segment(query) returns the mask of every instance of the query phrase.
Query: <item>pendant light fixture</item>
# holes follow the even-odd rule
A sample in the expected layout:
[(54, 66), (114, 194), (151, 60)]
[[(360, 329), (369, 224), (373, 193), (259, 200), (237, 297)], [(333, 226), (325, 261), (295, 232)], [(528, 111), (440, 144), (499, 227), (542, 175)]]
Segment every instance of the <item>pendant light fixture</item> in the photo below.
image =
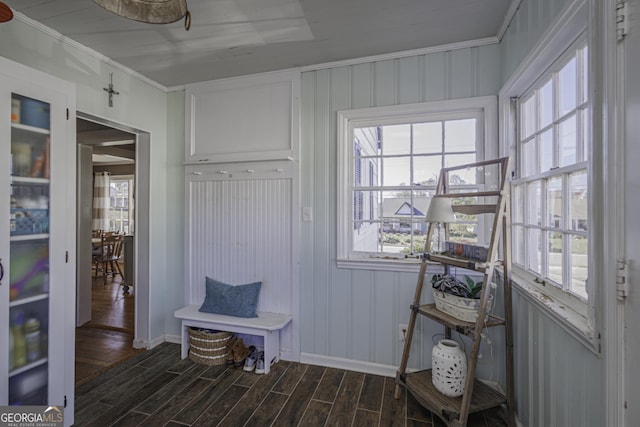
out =
[(137, 21), (154, 24), (165, 24), (175, 22), (185, 17), (185, 29), (189, 31), (190, 23), (190, 14), (187, 8), (186, 0), (94, 0), (96, 4), (120, 16)]
[(10, 7), (3, 2), (0, 2), (0, 22), (7, 22), (13, 19), (13, 13)]

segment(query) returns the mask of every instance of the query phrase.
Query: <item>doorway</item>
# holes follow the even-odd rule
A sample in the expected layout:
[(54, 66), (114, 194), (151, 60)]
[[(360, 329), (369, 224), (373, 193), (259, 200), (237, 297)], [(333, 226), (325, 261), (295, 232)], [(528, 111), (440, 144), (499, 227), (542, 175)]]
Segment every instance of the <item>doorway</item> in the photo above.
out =
[[(149, 133), (77, 112), (77, 271), (76, 288), (77, 292), (76, 311), (76, 383), (102, 371), (135, 353), (136, 349), (148, 347), (148, 308), (144, 302), (148, 301), (149, 171)], [(119, 272), (116, 265), (113, 275), (111, 266), (93, 262), (92, 254), (94, 246), (92, 231), (96, 227), (93, 220), (94, 174), (104, 174), (110, 182), (101, 190), (105, 203), (105, 220), (99, 228), (104, 231), (120, 233), (124, 241)]]

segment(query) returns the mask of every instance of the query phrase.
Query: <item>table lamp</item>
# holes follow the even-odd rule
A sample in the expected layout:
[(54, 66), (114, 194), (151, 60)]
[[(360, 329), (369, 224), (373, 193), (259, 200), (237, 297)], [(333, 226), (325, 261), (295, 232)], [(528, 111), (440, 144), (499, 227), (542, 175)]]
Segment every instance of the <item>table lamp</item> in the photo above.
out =
[(436, 245), (434, 253), (441, 253), (445, 252), (444, 247), (443, 224), (448, 223), (455, 222), (455, 216), (452, 208), (451, 199), (446, 197), (440, 197), (436, 196), (431, 199), (425, 218), (426, 222), (435, 223), (437, 236)]

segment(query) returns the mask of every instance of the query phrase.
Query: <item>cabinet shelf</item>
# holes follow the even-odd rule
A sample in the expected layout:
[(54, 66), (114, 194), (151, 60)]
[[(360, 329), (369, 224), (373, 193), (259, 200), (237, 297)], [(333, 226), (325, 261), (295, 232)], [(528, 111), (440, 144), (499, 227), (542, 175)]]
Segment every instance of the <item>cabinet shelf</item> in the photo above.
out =
[(16, 235), (10, 236), (10, 241), (20, 241), (39, 240), (47, 239), (49, 238), (49, 234), (45, 233), (41, 233), (39, 234), (34, 234)]
[(32, 362), (27, 364), (23, 366), (10, 371), (9, 374), (9, 378), (13, 377), (37, 367), (45, 364), (49, 360), (45, 357)]
[(48, 298), (48, 293), (42, 293), (40, 294), (34, 295), (29, 297), (17, 299), (10, 302), (9, 306), (14, 307), (28, 304), (34, 302), (38, 301), (45, 300)]
[[(475, 338), (475, 323), (460, 320), (436, 308), (435, 304), (427, 304), (418, 307), (418, 313), (438, 322), (444, 326), (472, 338)], [(505, 325), (505, 320), (493, 315), (489, 315), (484, 324), (487, 327), (493, 327)]]
[[(453, 420), (459, 417), (462, 400), (462, 396), (458, 397), (448, 397), (439, 392), (432, 383), (432, 370), (428, 369), (399, 376), (396, 381), (405, 387), (416, 399), (420, 404), (432, 412), (436, 413), (443, 419)], [(469, 414), (500, 406), (506, 402), (506, 397), (497, 391), (480, 381), (475, 379), (469, 410)]]
[(47, 185), (50, 183), (50, 179), (44, 178), (36, 178), (19, 176), (11, 175), (11, 183), (13, 184), (17, 184), (40, 185)]
[(12, 129), (17, 130), (17, 131), (25, 134), (32, 133), (43, 135), (50, 135), (50, 130), (46, 128), (41, 128), (14, 122), (12, 122), (11, 125)]

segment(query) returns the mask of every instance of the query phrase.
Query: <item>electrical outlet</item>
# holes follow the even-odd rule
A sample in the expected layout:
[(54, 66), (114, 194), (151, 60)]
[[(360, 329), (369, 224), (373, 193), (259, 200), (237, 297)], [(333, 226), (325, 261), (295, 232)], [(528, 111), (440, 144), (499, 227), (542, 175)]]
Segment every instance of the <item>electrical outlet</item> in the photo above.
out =
[(408, 329), (408, 325), (406, 324), (399, 324), (399, 331), (398, 329), (399, 335), (399, 340), (400, 342), (404, 342), (406, 338), (406, 334)]

